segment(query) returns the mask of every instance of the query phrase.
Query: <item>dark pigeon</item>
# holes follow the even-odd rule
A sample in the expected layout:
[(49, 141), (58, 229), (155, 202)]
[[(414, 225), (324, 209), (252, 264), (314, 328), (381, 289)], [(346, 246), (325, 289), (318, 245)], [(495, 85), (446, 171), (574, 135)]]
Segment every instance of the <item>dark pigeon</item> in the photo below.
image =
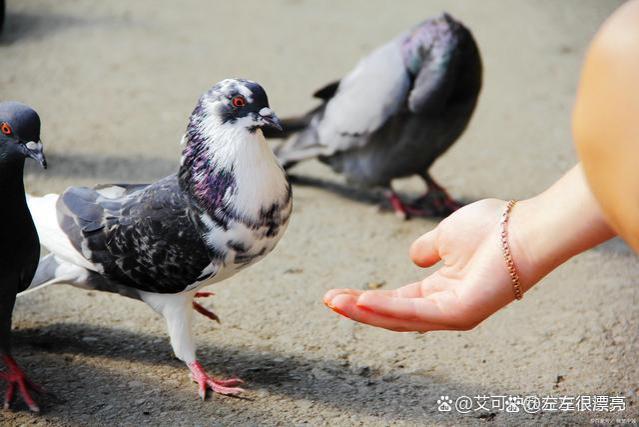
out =
[(6, 10), (5, 4), (5, 0), (0, 0), (0, 33), (1, 33), (3, 28), (5, 16), (5, 8)]
[(118, 293), (132, 298), (141, 299), (166, 318), (172, 345), (176, 356), (186, 362), (204, 400), (207, 388), (223, 394), (241, 393), (238, 379), (221, 380), (208, 376), (196, 358), (191, 326), (193, 308), (217, 321), (217, 316), (192, 300), (196, 297), (211, 296), (210, 292), (198, 291), (203, 287), (220, 281), (264, 258), (274, 247), (284, 233), (291, 211), (291, 190), (285, 174), (264, 139), (262, 128), (280, 128), (279, 121), (269, 106), (266, 94), (260, 85), (252, 81), (229, 79), (219, 83), (201, 97), (190, 118), (183, 140), (184, 147), (179, 172), (151, 184), (109, 184), (93, 188), (71, 187), (60, 196), (52, 194), (40, 198), (30, 197), (29, 202), (43, 244), (51, 253), (42, 259), (31, 288), (57, 283), (67, 283), (85, 288)]
[[(300, 161), (317, 158), (351, 181), (365, 186), (383, 188), (397, 213), (403, 216), (443, 216), (460, 207), (431, 176), (428, 171), (433, 162), (449, 148), (463, 133), (476, 106), (482, 83), (482, 65), (478, 48), (470, 31), (448, 14), (426, 21), (382, 46), (360, 61), (354, 70), (339, 81), (330, 84), (314, 93), (323, 103), (303, 117), (283, 121), (284, 132), (267, 132), (267, 137), (291, 137), (276, 149), (276, 155), (286, 169)], [(411, 204), (402, 202), (392, 189), (391, 180), (412, 175), (421, 175), (428, 187), (428, 194)]]
[(17, 294), (29, 286), (37, 268), (40, 251), (38, 235), (26, 202), (23, 175), (24, 164), (27, 157), (33, 158), (46, 168), (46, 163), (40, 140), (40, 119), (36, 112), (26, 105), (15, 102), (2, 102), (0, 106), (0, 198), (2, 205), (0, 212), (0, 356), (5, 367), (5, 371), (0, 371), (0, 380), (7, 382), (4, 405), (6, 410), (13, 403), (17, 389), (25, 402), (32, 411), (39, 412), (39, 407), (31, 395), (32, 391), (40, 391), (40, 388), (29, 380), (11, 355), (11, 334), (12, 314)]

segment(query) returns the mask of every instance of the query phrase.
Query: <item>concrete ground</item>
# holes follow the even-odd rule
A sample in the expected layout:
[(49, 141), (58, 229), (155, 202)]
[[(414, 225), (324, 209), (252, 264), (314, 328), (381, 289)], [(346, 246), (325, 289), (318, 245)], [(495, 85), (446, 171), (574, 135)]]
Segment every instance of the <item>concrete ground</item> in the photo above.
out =
[[(588, 423), (594, 418), (639, 420), (638, 260), (621, 241), (611, 241), (566, 263), (525, 296), (468, 333), (440, 332), (422, 335), (393, 333), (357, 324), (340, 317), (324, 307), (320, 297), (332, 287), (365, 287), (373, 281), (391, 289), (428, 274), (411, 265), (406, 253), (410, 241), (436, 225), (436, 220), (401, 221), (391, 214), (319, 187), (295, 186), (295, 208), (289, 230), (276, 250), (259, 264), (211, 289), (218, 293), (208, 304), (223, 319), (220, 326), (197, 315), (195, 328), (201, 361), (215, 374), (241, 376), (248, 386), (243, 399), (215, 396), (201, 403), (182, 363), (172, 357), (163, 320), (141, 302), (60, 285), (20, 298), (14, 313), (15, 356), (52, 395), (42, 399), (43, 414), (33, 416), (22, 407), (0, 413), (1, 425), (283, 425), (294, 424), (329, 425), (524, 424)], [(7, 22), (0, 43), (0, 99), (17, 99), (35, 106), (43, 120), (43, 137), (51, 168), (45, 172), (30, 166), (26, 179), (27, 190), (36, 194), (61, 191), (70, 185), (153, 180), (177, 170), (179, 143), (189, 113), (200, 94), (222, 78), (241, 76), (262, 82), (278, 115), (296, 114), (314, 105), (311, 92), (348, 71), (362, 55), (422, 19), (446, 10), (470, 26), (482, 50), (486, 81), (476, 113), (466, 134), (435, 166), (432, 173), (457, 197), (470, 202), (484, 197), (525, 198), (544, 189), (577, 161), (570, 139), (570, 115), (581, 62), (590, 37), (620, 1), (369, 1), (363, 0), (315, 2), (300, 0), (226, 2), (198, 0), (166, 2), (150, 1), (8, 0)], [(626, 411), (619, 413), (545, 411), (534, 415), (493, 410), (465, 414), (438, 411), (437, 398), (487, 395), (552, 396), (625, 395)], [(341, 184), (340, 178), (315, 161), (296, 168), (297, 173)], [(410, 195), (422, 190), (417, 180), (405, 180), (397, 186)]]

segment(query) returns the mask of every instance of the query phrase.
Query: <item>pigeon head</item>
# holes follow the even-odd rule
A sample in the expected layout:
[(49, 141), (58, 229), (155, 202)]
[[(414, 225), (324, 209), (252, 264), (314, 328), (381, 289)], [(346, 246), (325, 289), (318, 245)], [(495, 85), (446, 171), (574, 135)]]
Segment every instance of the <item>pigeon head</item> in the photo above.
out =
[(411, 74), (417, 75), (421, 69), (424, 63), (433, 58), (446, 58), (451, 55), (446, 55), (444, 51), (450, 50), (454, 50), (454, 42), (460, 29), (464, 27), (447, 13), (443, 13), (442, 15), (425, 21), (413, 28), (405, 37), (402, 44), (402, 53), (405, 65)]
[(266, 127), (281, 130), (281, 122), (269, 106), (267, 95), (263, 88), (257, 83), (249, 80), (239, 79), (227, 79), (218, 83), (202, 96), (193, 113), (193, 118), (210, 126), (221, 126), (226, 125), (243, 128), (253, 133), (258, 129)]
[[(218, 83), (201, 96), (190, 118), (182, 142), (184, 146), (179, 173), (180, 185), (195, 197), (199, 205), (207, 210), (220, 206), (229, 194), (235, 194), (239, 187), (245, 189), (255, 188), (254, 180), (263, 173), (277, 181), (283, 173), (264, 137), (261, 129), (266, 127), (281, 129), (280, 121), (270, 107), (264, 89), (253, 81), (237, 79), (227, 79)], [(281, 188), (278, 180), (278, 185), (273, 185), (274, 192)]]
[(27, 157), (29, 157), (39, 162), (44, 169), (47, 166), (42, 144), (40, 140), (40, 119), (37, 113), (30, 107), (21, 103), (15, 102), (2, 102), (0, 105), (0, 162), (12, 162), (22, 160)]

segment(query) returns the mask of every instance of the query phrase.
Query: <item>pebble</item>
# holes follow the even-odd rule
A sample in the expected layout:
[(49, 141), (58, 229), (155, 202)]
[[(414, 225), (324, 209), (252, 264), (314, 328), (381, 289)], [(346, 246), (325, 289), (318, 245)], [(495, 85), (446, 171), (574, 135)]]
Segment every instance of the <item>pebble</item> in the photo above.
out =
[(383, 382), (384, 381), (387, 382), (391, 382), (396, 380), (397, 378), (398, 380), (398, 376), (394, 374), (387, 374), (382, 377)]
[(358, 367), (355, 372), (357, 375), (366, 377), (370, 375), (371, 371), (370, 367), (366, 365), (364, 365), (359, 367)]
[(372, 281), (367, 284), (368, 289), (370, 289), (374, 290), (379, 289), (382, 287), (386, 284), (386, 281), (382, 281), (384, 280), (380, 281)]

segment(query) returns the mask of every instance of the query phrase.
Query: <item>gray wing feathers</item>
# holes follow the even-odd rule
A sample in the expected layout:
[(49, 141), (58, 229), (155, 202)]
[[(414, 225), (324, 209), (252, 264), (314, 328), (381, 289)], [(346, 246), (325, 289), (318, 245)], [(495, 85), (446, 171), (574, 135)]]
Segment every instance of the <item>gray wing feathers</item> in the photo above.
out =
[(85, 233), (98, 230), (104, 227), (104, 210), (100, 205), (96, 203), (98, 195), (95, 191), (87, 188), (72, 187), (62, 195), (58, 202), (59, 212), (63, 213), (64, 217), (73, 218), (76, 225), (79, 226), (81, 231)]
[(277, 148), (276, 154), (281, 163), (286, 166), (298, 161), (319, 156), (326, 156), (363, 146), (368, 141), (367, 136), (373, 133), (385, 124), (388, 118), (404, 108), (411, 84), (411, 80), (403, 62), (399, 41), (403, 35), (377, 49), (360, 61), (354, 70), (338, 83), (332, 83), (316, 92), (319, 96), (327, 99), (326, 103), (316, 111), (308, 126), (297, 135)]
[(362, 137), (372, 134), (384, 124), (388, 118), (404, 107), (411, 84), (411, 79), (404, 65), (398, 41), (393, 40), (362, 60), (354, 70), (341, 81), (334, 97), (327, 103), (323, 118), (319, 124), (317, 132), (320, 145), (326, 147), (325, 155), (358, 147), (366, 143), (367, 139)]
[(189, 202), (179, 187), (176, 176), (172, 175), (151, 185), (119, 185), (101, 186), (94, 189), (82, 188), (70, 188), (59, 198), (57, 206), (59, 224), (76, 250), (95, 266), (94, 270), (123, 285), (151, 292), (169, 293), (180, 292), (197, 280), (206, 266), (212, 261), (198, 231), (190, 218), (188, 207)]

